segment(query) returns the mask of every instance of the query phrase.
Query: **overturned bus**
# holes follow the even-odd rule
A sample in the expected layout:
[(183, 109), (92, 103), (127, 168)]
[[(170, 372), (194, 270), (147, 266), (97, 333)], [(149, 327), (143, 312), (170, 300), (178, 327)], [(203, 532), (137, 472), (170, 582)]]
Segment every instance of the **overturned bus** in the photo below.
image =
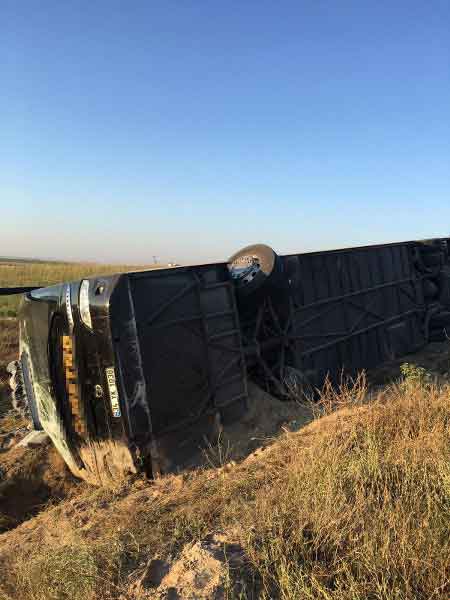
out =
[(19, 313), (20, 357), (10, 368), (17, 405), (27, 404), (35, 427), (46, 431), (74, 474), (90, 482), (105, 484), (142, 470), (154, 477), (181, 467), (192, 449), (197, 448), (207, 436), (215, 436), (221, 425), (239, 420), (247, 409), (247, 379), (257, 380), (283, 401), (288, 377), (311, 389), (319, 387), (327, 376), (335, 380), (343, 370), (351, 374), (418, 349), (431, 340), (444, 339), (450, 326), (450, 237), (418, 242), (408, 242), (281, 256), (265, 245), (248, 246), (222, 263), (133, 272), (26, 290)]

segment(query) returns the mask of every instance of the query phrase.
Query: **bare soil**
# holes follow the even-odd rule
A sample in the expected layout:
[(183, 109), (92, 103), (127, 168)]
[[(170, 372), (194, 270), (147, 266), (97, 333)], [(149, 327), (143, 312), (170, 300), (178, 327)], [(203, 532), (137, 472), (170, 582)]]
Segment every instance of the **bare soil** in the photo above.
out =
[(207, 536), (202, 540), (185, 545), (177, 559), (172, 561), (166, 561), (159, 559), (153, 559), (148, 562), (142, 573), (130, 587), (130, 592), (135, 598), (154, 600), (223, 600), (230, 597), (239, 598), (241, 593), (246, 589), (248, 574), (246, 570), (244, 551), (238, 543), (231, 542), (225, 535), (216, 534)]
[[(108, 532), (115, 531), (125, 538), (127, 534), (123, 524), (131, 520), (134, 524), (142, 519), (145, 524), (146, 506), (161, 506), (161, 511), (170, 510), (183, 500), (183, 490), (192, 485), (194, 474), (184, 473), (168, 476), (151, 483), (141, 477), (132, 478), (115, 491), (95, 489), (73, 477), (52, 445), (47, 443), (39, 448), (19, 448), (14, 446), (0, 453), (0, 533), (0, 563), (11, 561), (11, 549), (19, 545), (33, 552), (42, 544), (48, 547), (69, 547), (82, 542), (93, 546)], [(141, 562), (130, 555), (125, 570), (129, 572), (126, 588), (122, 600), (130, 598), (162, 600), (255, 597), (242, 595), (249, 589), (257, 590), (258, 582), (248, 583), (250, 576), (247, 572), (242, 550), (231, 529), (224, 534), (205, 535), (199, 530), (197, 540), (181, 545), (176, 552), (152, 552), (149, 560)], [(281, 402), (251, 383), (249, 410), (242, 421), (224, 428), (216, 442), (199, 454), (195, 468), (199, 469), (198, 487), (233, 471), (237, 463), (252, 465), (253, 470), (270, 462), (272, 443), (282, 432), (294, 432), (305, 427), (313, 418), (311, 408), (296, 402)], [(425, 368), (438, 379), (448, 376), (450, 369), (450, 345), (446, 343), (432, 343), (421, 352), (381, 366), (369, 374), (369, 381), (376, 386), (399, 379), (401, 363), (409, 362)], [(354, 418), (355, 410), (366, 411), (367, 406), (356, 409), (343, 410), (327, 419), (316, 421), (304, 429), (304, 443), (308, 444), (308, 436), (313, 436), (339, 421), (341, 430), (346, 421)], [(0, 432), (23, 425), (9, 420)], [(135, 543), (139, 546), (148, 542), (138, 539)]]
[[(11, 529), (35, 515), (50, 505), (55, 505), (70, 494), (82, 489), (81, 482), (72, 475), (51, 442), (46, 442), (43, 446), (36, 448), (22, 448), (15, 445), (0, 452), (0, 531)], [(193, 469), (204, 467), (220, 468), (232, 464), (245, 458), (257, 449), (268, 445), (282, 428), (296, 430), (311, 420), (312, 416), (311, 411), (295, 402), (280, 402), (254, 384), (250, 384), (249, 409), (242, 421), (224, 428), (216, 443), (199, 451), (191, 465)], [(24, 421), (10, 416), (0, 421), (0, 437), (13, 435), (12, 429), (18, 431), (17, 440), (24, 436), (19, 433), (24, 429)]]
[(79, 482), (71, 475), (64, 462), (52, 444), (49, 441), (37, 448), (21, 447), (16, 446), (0, 454), (0, 531), (5, 531), (13, 528), (22, 522), (32, 517), (50, 505), (60, 501), (78, 486)]
[[(23, 420), (10, 415), (0, 420), (0, 438), (8, 438), (15, 435), (10, 448), (0, 450), (0, 531), (6, 531), (33, 517), (49, 505), (54, 505), (70, 495), (86, 489), (86, 485), (74, 478), (50, 441), (37, 448), (17, 448), (16, 443), (26, 433), (28, 424)], [(191, 464), (191, 469), (204, 468), (220, 469), (229, 468), (248, 457), (258, 456), (283, 431), (296, 431), (313, 420), (312, 408), (293, 401), (280, 401), (250, 381), (249, 386), (249, 408), (243, 419), (231, 425), (224, 427), (216, 442), (200, 450)], [(369, 379), (372, 385), (378, 386), (399, 378), (401, 364), (407, 361), (423, 367), (438, 378), (448, 376), (450, 369), (450, 345), (446, 343), (432, 343), (416, 354), (385, 364), (369, 373)], [(154, 490), (157, 494), (158, 485)]]

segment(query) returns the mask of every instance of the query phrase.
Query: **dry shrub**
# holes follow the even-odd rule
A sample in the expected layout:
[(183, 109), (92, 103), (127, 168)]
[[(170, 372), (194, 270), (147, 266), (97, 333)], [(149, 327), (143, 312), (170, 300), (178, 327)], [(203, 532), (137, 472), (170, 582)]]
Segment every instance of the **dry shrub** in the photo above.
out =
[(336, 420), (307, 448), (299, 444), (302, 436), (289, 435), (278, 445), (277, 452), (284, 453), (290, 465), (281, 475), (277, 485), (257, 497), (246, 513), (247, 531), (246, 547), (252, 563), (263, 579), (266, 594), (282, 598), (365, 599), (409, 599), (448, 598), (450, 566), (450, 438), (450, 386), (439, 387), (416, 381), (406, 387), (402, 384), (389, 387), (372, 405), (345, 415), (335, 414)]
[(18, 572), (18, 586), (25, 597), (35, 600), (89, 600), (95, 597), (96, 583), (99, 571), (97, 563), (92, 549), (81, 543), (76, 545), (67, 545), (38, 551), (27, 560), (16, 565)]
[(379, 393), (369, 404), (365, 403), (365, 380), (363, 375), (354, 381), (354, 394), (348, 380), (339, 392), (326, 385), (322, 395), (324, 411), (337, 411), (297, 433), (286, 433), (256, 460), (251, 460), (229, 470), (223, 469), (213, 477), (207, 474), (191, 476), (179, 491), (162, 496), (154, 506), (143, 512), (138, 511), (133, 528), (139, 529), (140, 544), (151, 554), (177, 552), (186, 542), (200, 539), (212, 530), (226, 531), (244, 547), (255, 576), (262, 587), (258, 597), (291, 599), (316, 598), (339, 600), (367, 599), (392, 600), (448, 598), (448, 576), (450, 572), (450, 433), (450, 387), (437, 385), (418, 379), (393, 385)]
[(136, 551), (130, 540), (124, 541), (117, 537), (106, 536), (96, 542), (87, 544), (85, 540), (74, 538), (61, 545), (37, 548), (28, 556), (22, 554), (15, 565), (15, 584), (18, 598), (26, 598), (30, 600), (92, 600), (96, 598), (105, 599), (120, 596), (121, 590), (118, 584), (121, 578), (122, 563), (129, 557), (131, 550)]
[(370, 398), (368, 390), (367, 379), (365, 371), (361, 371), (356, 377), (346, 376), (344, 372), (341, 372), (340, 380), (338, 385), (333, 384), (329, 377), (326, 378), (322, 389), (317, 390), (317, 396), (315, 400), (311, 402), (311, 407), (314, 415), (317, 417), (328, 415), (344, 407), (356, 407), (368, 402)]
[[(449, 596), (450, 548), (450, 385), (437, 385), (421, 378), (392, 385), (378, 394), (368, 405), (360, 386), (353, 397), (349, 386), (333, 404), (342, 407), (297, 432), (286, 432), (267, 449), (236, 466), (211, 469), (163, 479), (154, 486), (132, 485), (108, 497), (108, 506), (93, 496), (83, 500), (83, 519), (91, 524), (86, 531), (76, 530), (80, 542), (71, 542), (69, 556), (76, 556), (68, 569), (47, 568), (54, 556), (67, 551), (67, 538), (55, 536), (59, 522), (67, 524), (64, 503), (37, 523), (53, 534), (34, 555), (22, 536), (14, 537), (14, 531), (2, 535), (22, 541), (6, 569), (1, 569), (5, 588), (11, 597), (32, 600), (67, 597), (66, 585), (76, 585), (76, 573), (81, 572), (82, 592), (68, 588), (73, 597), (105, 598), (123, 593), (129, 573), (152, 557), (175, 558), (187, 542), (204, 539), (208, 533), (220, 532), (243, 547), (258, 591), (248, 589), (247, 597), (295, 599), (352, 600), (446, 600)], [(112, 546), (111, 539), (116, 539), (117, 557), (111, 570), (103, 548)], [(13, 580), (19, 564), (26, 565), (20, 580)], [(77, 563), (78, 544), (86, 567)], [(113, 537), (119, 526), (128, 538)], [(41, 539), (37, 525), (34, 539)], [(50, 557), (42, 562), (42, 553)]]

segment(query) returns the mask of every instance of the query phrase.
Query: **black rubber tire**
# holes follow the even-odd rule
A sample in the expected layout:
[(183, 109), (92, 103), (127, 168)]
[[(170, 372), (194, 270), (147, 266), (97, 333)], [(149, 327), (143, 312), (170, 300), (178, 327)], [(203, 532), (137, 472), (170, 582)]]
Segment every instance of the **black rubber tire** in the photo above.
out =
[(32, 421), (35, 430), (42, 430), (42, 426), (40, 422), (32, 388), (31, 379), (31, 374), (28, 361), (26, 354), (22, 354), (20, 361), (14, 361), (8, 365), (7, 370), (11, 376), (9, 382), (11, 393), (12, 406), (15, 411), (23, 417)]
[(14, 411), (15, 411), (23, 417), (30, 418), (30, 414), (26, 394), (24, 383), (22, 370), (20, 361), (13, 361), (7, 365), (7, 371), (10, 375), (9, 381), (9, 385), (11, 393), (11, 404)]
[(242, 257), (251, 256), (257, 258), (260, 266), (260, 268), (251, 281), (234, 280), (237, 294), (239, 298), (244, 299), (254, 298), (270, 287), (275, 285), (281, 281), (282, 275), (282, 264), (281, 260), (271, 247), (263, 244), (256, 244), (247, 246), (231, 256), (228, 262), (230, 270), (233, 263)]

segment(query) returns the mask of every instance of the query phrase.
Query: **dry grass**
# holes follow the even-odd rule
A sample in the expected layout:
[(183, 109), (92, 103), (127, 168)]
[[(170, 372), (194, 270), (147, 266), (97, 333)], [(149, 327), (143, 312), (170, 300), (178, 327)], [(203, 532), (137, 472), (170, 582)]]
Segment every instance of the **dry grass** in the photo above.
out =
[[(447, 600), (450, 590), (450, 385), (430, 383), (426, 378), (411, 377), (380, 392), (369, 404), (363, 402), (360, 383), (352, 397), (349, 387), (333, 399), (322, 398), (328, 413), (297, 433), (286, 432), (266, 450), (231, 468), (205, 470), (191, 474), (165, 478), (150, 486), (139, 480), (116, 491), (92, 490), (39, 515), (24, 527), (0, 536), (0, 566), (5, 595), (26, 600), (46, 598), (81, 598), (134, 597), (129, 590), (129, 576), (151, 557), (177, 556), (186, 543), (204, 538), (210, 532), (223, 532), (243, 547), (255, 585), (249, 580), (247, 597), (294, 599), (355, 600)], [(105, 542), (111, 549), (111, 561), (105, 565)]]
[(63, 545), (55, 548), (47, 548), (43, 551), (38, 548), (22, 562), (17, 562), (18, 577), (21, 593), (34, 600), (89, 600), (98, 597), (105, 598), (117, 595), (118, 588), (114, 582), (120, 577), (121, 557), (125, 549), (115, 538), (88, 545), (82, 542)]
[[(137, 266), (115, 264), (114, 265), (91, 263), (25, 262), (16, 262), (0, 261), (0, 287), (44, 286), (65, 281), (71, 281), (86, 277), (138, 270), (155, 267), (155, 265), (144, 267), (143, 265)], [(12, 317), (16, 315), (20, 296), (1, 296), (0, 301), (0, 317)]]
[(262, 577), (266, 592), (284, 598), (365, 599), (448, 598), (450, 567), (450, 469), (449, 456), (450, 387), (423, 386), (416, 382), (394, 386), (379, 396), (373, 405), (349, 412), (339, 413), (317, 440), (298, 455), (300, 438), (283, 441), (284, 455), (291, 460), (291, 468), (285, 470), (281, 481), (257, 500), (248, 512), (247, 523), (253, 518), (256, 525), (248, 534), (246, 546), (253, 564)]

